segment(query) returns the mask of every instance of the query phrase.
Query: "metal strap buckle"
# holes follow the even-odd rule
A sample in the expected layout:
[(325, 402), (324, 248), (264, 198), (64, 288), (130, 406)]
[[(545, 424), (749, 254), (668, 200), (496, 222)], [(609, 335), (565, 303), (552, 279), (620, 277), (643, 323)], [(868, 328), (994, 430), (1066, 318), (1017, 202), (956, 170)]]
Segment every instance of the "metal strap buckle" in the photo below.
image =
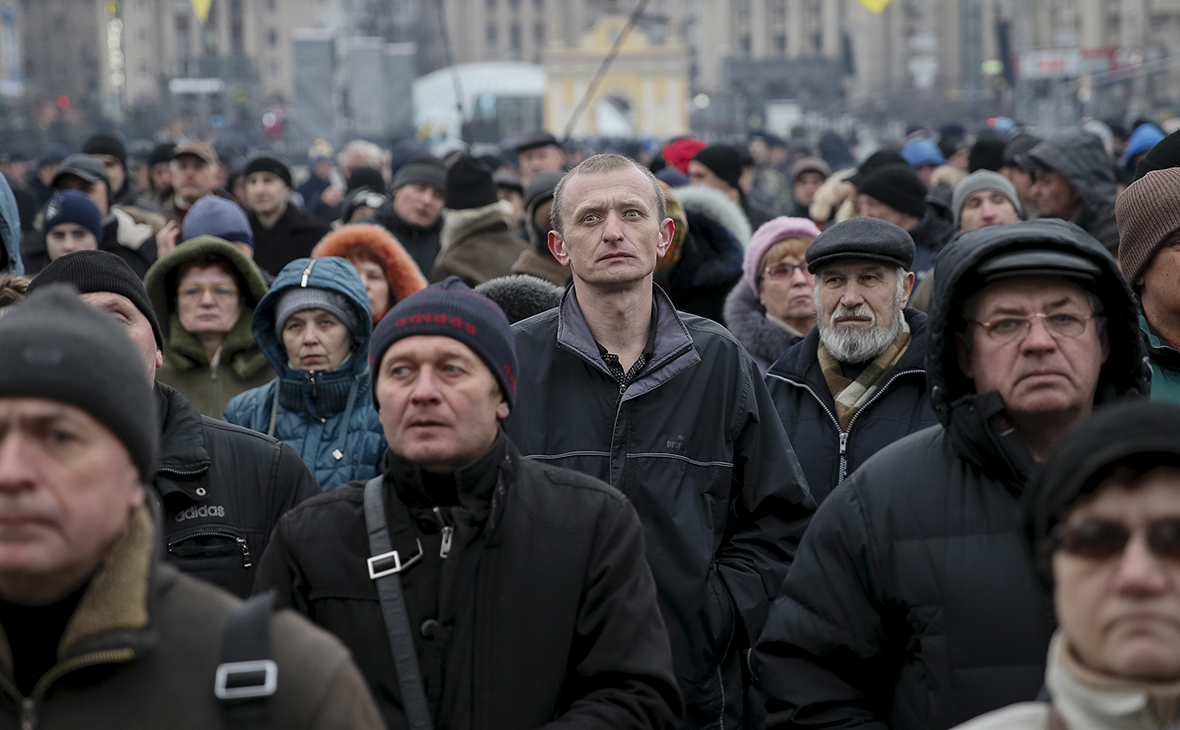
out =
[[(374, 580), (389, 575), (398, 573), (409, 567), (422, 559), (423, 553), (423, 549), (419, 538), (417, 541), (418, 554), (403, 563), (397, 550), (392, 550), (386, 553), (370, 557), (367, 561), (370, 578)], [(379, 571), (376, 567), (376, 562), (388, 560), (393, 559), (394, 567)]]
[[(277, 686), (277, 664), (272, 660), (263, 660), (223, 663), (217, 667), (215, 681), (215, 694), (219, 699), (228, 700), (264, 697), (275, 694)], [(261, 677), (246, 676), (262, 673)]]

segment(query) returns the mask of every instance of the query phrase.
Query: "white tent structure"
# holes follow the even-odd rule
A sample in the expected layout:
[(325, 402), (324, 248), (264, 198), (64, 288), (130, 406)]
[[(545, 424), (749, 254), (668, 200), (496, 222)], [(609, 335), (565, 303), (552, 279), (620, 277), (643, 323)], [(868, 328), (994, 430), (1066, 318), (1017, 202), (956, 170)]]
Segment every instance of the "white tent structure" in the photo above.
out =
[(463, 123), (456, 104), (456, 77), (462, 98), (464, 112), (469, 120), (482, 108), (491, 114), (497, 97), (532, 98), (543, 100), (546, 87), (545, 71), (539, 65), (517, 62), (488, 62), (482, 63), (461, 64), (441, 69), (417, 78), (413, 83), (414, 124), (419, 130), (428, 129), (431, 140), (437, 144), (449, 139), (459, 139)]

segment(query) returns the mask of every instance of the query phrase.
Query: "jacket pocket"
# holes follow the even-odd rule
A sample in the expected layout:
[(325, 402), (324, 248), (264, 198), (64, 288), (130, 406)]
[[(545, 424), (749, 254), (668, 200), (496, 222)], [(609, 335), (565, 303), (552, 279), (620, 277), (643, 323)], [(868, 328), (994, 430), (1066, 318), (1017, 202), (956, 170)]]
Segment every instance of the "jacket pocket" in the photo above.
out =
[(735, 613), (732, 599), (719, 574), (716, 564), (709, 568), (706, 583), (707, 601), (706, 605), (711, 647), (710, 655), (711, 663), (715, 666), (723, 664), (731, 651), (735, 625)]
[(248, 596), (252, 587), (255, 562), (258, 558), (247, 537), (234, 529), (220, 526), (207, 526), (183, 533), (167, 536), (167, 559), (184, 573), (213, 583), (241, 597)]

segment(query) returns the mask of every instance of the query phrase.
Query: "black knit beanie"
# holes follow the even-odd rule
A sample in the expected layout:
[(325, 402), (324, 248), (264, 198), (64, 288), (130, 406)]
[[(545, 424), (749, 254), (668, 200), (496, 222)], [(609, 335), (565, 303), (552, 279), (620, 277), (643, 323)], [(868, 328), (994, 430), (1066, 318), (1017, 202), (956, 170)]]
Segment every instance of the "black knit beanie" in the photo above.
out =
[(693, 160), (701, 163), (711, 171), (719, 178), (735, 189), (740, 189), (740, 180), (743, 164), (743, 153), (734, 146), (723, 144), (716, 144), (705, 148), (696, 153)]
[(172, 153), (175, 148), (175, 144), (169, 142), (156, 145), (151, 152), (148, 159), (149, 166), (161, 163), (170, 162), (172, 158)]
[(267, 154), (259, 154), (248, 161), (244, 169), (244, 175), (248, 176), (253, 173), (262, 172), (267, 172), (275, 175), (282, 179), (288, 188), (292, 187), (292, 179), (289, 167), (284, 161), (275, 156)]
[(0, 326), (0, 398), (41, 398), (78, 407), (108, 428), (125, 445), (145, 484), (152, 478), (159, 435), (158, 410), (142, 357), (125, 331), (112, 315), (90, 306), (79, 299), (76, 290), (64, 285), (44, 286), (29, 294), (26, 300), (5, 310)]
[(1135, 175), (1136, 180), (1142, 178), (1146, 173), (1156, 170), (1180, 167), (1180, 130), (1168, 135), (1154, 146), (1139, 162), (1136, 168)]
[(499, 384), (504, 397), (511, 409), (515, 402), (517, 365), (513, 334), (506, 315), (492, 300), (470, 288), (454, 275), (401, 300), (381, 320), (372, 334), (369, 353), (370, 368), (373, 375), (373, 397), (379, 411), (377, 396), (381, 362), (388, 348), (400, 339), (419, 335), (451, 337), (465, 344), (484, 361)]
[(926, 197), (927, 188), (908, 164), (891, 163), (875, 170), (857, 185), (859, 193), (867, 195), (898, 211), (922, 219), (927, 207)]
[(446, 189), (447, 168), (443, 162), (430, 155), (417, 155), (409, 160), (399, 168), (395, 174), (390, 188), (395, 191), (408, 184), (419, 184), (432, 187), (441, 193)]
[(466, 155), (461, 157), (451, 166), (446, 175), (445, 207), (452, 210), (480, 208), (495, 203), (500, 199), (490, 170), (472, 157)]
[(856, 173), (847, 180), (859, 189), (861, 182), (866, 179), (874, 171), (888, 164), (909, 164), (899, 151), (892, 148), (882, 148), (865, 159), (857, 169)]
[(109, 155), (118, 159), (125, 167), (127, 154), (125, 145), (119, 137), (113, 134), (105, 133), (96, 133), (86, 140), (81, 151), (86, 154), (99, 155)]
[(384, 191), (386, 184), (384, 178), (379, 170), (369, 167), (357, 167), (352, 170), (347, 181), (347, 192), (351, 192), (360, 188), (369, 188), (379, 191)]
[(158, 347), (162, 348), (162, 338), (159, 323), (143, 283), (127, 263), (113, 253), (99, 250), (82, 250), (59, 258), (52, 262), (33, 279), (28, 288), (29, 294), (50, 284), (59, 283), (69, 284), (82, 293), (109, 292), (125, 296), (149, 321)]

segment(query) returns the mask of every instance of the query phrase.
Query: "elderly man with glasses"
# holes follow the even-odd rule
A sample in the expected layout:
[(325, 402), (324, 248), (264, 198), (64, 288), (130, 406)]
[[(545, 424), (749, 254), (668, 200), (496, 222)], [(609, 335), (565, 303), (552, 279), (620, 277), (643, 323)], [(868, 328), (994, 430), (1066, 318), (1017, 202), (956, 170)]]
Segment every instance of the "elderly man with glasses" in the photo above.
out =
[(941, 730), (1010, 704), (1035, 699), (1043, 683), (1046, 652), (1054, 627), (1048, 594), (1028, 570), (1018, 517), (1018, 501), (1037, 464), (1067, 430), (1085, 421), (1094, 407), (1146, 392), (1146, 374), (1133, 299), (1112, 258), (1098, 241), (1071, 223), (1042, 220), (970, 231), (941, 253), (927, 334), (930, 345), (926, 360), (930, 403), (940, 423), (883, 448), (833, 491), (815, 514), (750, 661), (767, 706), (768, 727), (884, 727)]

